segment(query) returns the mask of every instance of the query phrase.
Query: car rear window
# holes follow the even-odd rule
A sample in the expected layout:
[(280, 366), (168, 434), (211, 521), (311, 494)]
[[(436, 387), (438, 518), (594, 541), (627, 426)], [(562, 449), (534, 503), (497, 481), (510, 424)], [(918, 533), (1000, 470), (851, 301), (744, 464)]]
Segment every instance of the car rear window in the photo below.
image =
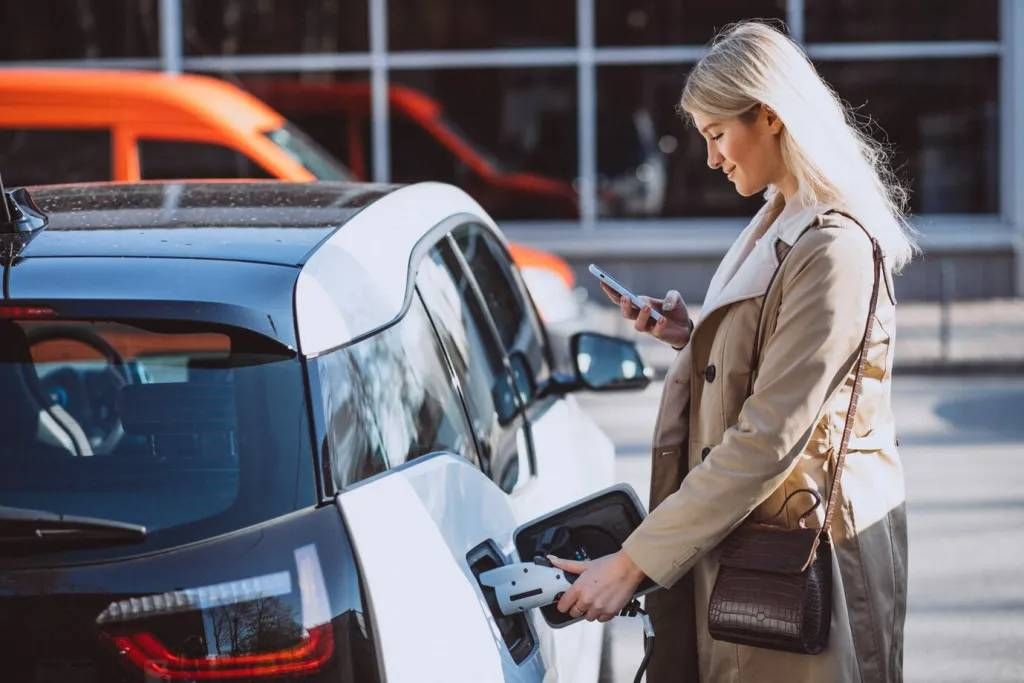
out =
[(314, 503), (311, 446), (301, 365), (295, 354), (249, 332), (183, 323), (126, 323), (83, 321), (0, 321), (0, 387), (5, 408), (0, 427), (0, 505), (146, 525), (145, 550), (194, 541), (254, 524)]

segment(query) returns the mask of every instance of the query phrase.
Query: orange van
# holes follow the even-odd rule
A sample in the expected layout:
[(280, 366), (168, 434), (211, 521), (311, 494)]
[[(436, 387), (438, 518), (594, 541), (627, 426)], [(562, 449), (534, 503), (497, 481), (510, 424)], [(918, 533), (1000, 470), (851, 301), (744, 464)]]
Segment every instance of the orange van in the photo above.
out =
[(285, 180), (349, 180), (349, 172), (300, 130), (255, 97), (224, 81), (204, 76), (92, 70), (0, 69), (0, 166), (8, 186), (106, 180), (132, 181), (151, 179), (198, 178), (275, 178)]
[[(168, 75), (155, 72), (54, 69), (0, 69), (0, 172), (7, 187), (78, 182), (196, 179), (269, 178), (298, 181), (354, 179), (347, 169), (298, 128), (256, 97), (222, 80), (198, 75)], [(513, 243), (511, 253), (532, 288), (543, 316), (550, 321), (576, 315), (571, 266), (555, 255)]]

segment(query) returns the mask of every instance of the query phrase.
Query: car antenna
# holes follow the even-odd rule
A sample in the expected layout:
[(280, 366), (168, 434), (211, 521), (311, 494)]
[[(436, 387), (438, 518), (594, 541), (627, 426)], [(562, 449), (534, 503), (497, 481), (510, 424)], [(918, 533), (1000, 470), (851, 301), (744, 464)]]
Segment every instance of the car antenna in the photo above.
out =
[(29, 243), (48, 224), (48, 217), (38, 208), (25, 188), (18, 188), (7, 192), (0, 175), (0, 196), (3, 206), (0, 224), (0, 261), (6, 267), (10, 267)]
[(47, 216), (38, 208), (25, 188), (17, 188), (13, 191), (7, 192), (0, 175), (0, 203), (3, 207), (0, 223), (0, 263), (3, 267), (3, 298), (10, 298), (10, 277), (12, 267), (28, 243), (46, 227), (48, 220)]

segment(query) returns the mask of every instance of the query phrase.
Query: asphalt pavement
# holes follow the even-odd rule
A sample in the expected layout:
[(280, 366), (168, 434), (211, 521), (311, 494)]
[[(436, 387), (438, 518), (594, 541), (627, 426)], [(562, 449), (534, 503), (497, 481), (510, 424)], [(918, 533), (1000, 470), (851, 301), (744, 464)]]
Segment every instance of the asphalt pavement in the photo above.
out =
[[(894, 405), (906, 478), (910, 541), (909, 602), (905, 647), (905, 679), (910, 683), (1024, 682), (1024, 462), (1024, 376), (984, 376), (926, 377), (897, 375), (894, 384)], [(645, 504), (648, 498), (649, 445), (661, 384), (655, 383), (642, 393), (579, 394), (579, 401), (617, 443), (617, 479), (631, 483)], [(610, 623), (611, 657), (604, 676), (607, 681), (631, 681), (642, 654), (642, 632), (636, 619), (618, 618)]]

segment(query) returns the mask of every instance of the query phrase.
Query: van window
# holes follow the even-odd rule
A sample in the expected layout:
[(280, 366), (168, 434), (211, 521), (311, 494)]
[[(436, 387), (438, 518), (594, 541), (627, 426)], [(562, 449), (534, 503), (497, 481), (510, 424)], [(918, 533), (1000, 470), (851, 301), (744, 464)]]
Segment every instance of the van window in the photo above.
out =
[(111, 132), (105, 129), (64, 129), (18, 128), (0, 128), (0, 167), (6, 187), (31, 185), (111, 180), (112, 175), (111, 152)]
[(140, 140), (138, 146), (141, 178), (145, 180), (165, 180), (199, 178), (205, 179), (244, 178), (270, 179), (274, 177), (253, 161), (238, 151), (218, 144), (186, 141), (158, 140)]
[(347, 181), (354, 180), (350, 172), (337, 161), (323, 148), (300, 129), (292, 124), (286, 124), (284, 127), (265, 133), (267, 138), (305, 168), (312, 173), (317, 180), (334, 181)]

